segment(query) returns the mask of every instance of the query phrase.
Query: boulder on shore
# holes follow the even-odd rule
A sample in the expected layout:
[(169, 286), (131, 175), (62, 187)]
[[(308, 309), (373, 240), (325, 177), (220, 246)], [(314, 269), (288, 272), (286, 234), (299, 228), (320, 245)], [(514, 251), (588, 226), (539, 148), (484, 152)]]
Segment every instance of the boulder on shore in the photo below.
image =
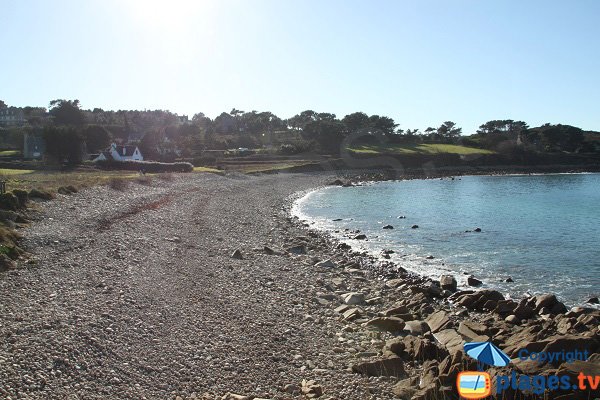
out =
[(444, 290), (449, 290), (453, 292), (457, 291), (457, 282), (453, 275), (442, 275), (440, 278), (440, 287)]

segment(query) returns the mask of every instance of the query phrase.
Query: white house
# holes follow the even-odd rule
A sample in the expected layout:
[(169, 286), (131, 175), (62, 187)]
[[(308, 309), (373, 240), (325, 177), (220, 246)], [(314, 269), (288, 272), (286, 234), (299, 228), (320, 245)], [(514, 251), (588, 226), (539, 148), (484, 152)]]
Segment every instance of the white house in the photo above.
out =
[(124, 161), (135, 160), (139, 161), (143, 161), (143, 157), (138, 147), (131, 145), (117, 145), (116, 143), (112, 143), (110, 148), (104, 151), (99, 155), (92, 161), (103, 161), (107, 160)]

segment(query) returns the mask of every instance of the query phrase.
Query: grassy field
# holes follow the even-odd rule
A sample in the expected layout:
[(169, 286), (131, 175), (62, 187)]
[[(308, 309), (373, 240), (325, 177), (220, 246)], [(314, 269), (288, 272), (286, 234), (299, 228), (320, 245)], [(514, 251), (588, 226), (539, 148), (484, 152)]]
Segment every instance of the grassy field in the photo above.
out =
[(0, 157), (6, 157), (10, 156), (11, 157), (16, 156), (20, 156), (21, 154), (22, 153), (18, 150), (3, 150), (1, 151), (0, 152)]
[(493, 154), (493, 152), (488, 150), (463, 146), (448, 144), (398, 144), (396, 145), (383, 146), (375, 145), (366, 145), (350, 148), (348, 150), (358, 153), (367, 154), (381, 154), (385, 153), (390, 154), (440, 154), (444, 153), (451, 154), (467, 155), (478, 154)]

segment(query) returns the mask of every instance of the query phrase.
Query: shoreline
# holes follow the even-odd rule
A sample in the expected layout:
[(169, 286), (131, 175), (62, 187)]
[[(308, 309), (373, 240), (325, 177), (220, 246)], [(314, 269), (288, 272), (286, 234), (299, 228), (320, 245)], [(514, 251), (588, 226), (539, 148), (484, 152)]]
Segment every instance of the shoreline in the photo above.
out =
[[(339, 243), (349, 244), (353, 253), (367, 255), (371, 261), (383, 261), (400, 266), (401, 260), (390, 261), (390, 256), (384, 254), (386, 247), (380, 247), (370, 248), (361, 241), (352, 243), (352, 234), (357, 232), (348, 229), (335, 231), (331, 228), (327, 228), (317, 225), (317, 221), (306, 215), (301, 213), (299, 203), (313, 193), (333, 187), (350, 187), (370, 185), (382, 182), (398, 182), (410, 180), (433, 180), (453, 178), (455, 176), (435, 177), (412, 177), (389, 180), (385, 179), (366, 181), (361, 180), (362, 176), (356, 178), (348, 177), (343, 180), (335, 180), (328, 185), (324, 185), (298, 193), (290, 200), (292, 204), (289, 208), (290, 215), (306, 223), (307, 229), (314, 229), (326, 237)], [(518, 300), (524, 297), (547, 293), (540, 288), (533, 288), (520, 293), (500, 286), (491, 282), (484, 281), (482, 285), (470, 285), (464, 281), (463, 286), (458, 286), (462, 290), (483, 290), (488, 289), (503, 290)], [(440, 275), (449, 274), (459, 276), (472, 274), (453, 268), (447, 268), (437, 273), (420, 273), (413, 268), (407, 269), (418, 276), (434, 280)], [(600, 305), (588, 303), (584, 300), (598, 296), (598, 293), (591, 292), (580, 298), (580, 302), (569, 302), (569, 306), (584, 307), (595, 309), (600, 309)], [(491, 175), (457, 175), (456, 178), (471, 176), (531, 176), (535, 174), (521, 174), (503, 173)], [(584, 172), (562, 173), (547, 173), (534, 175), (548, 175), (597, 174), (597, 172)], [(415, 254), (420, 259), (418, 263), (423, 264), (426, 254)], [(382, 254), (386, 255), (382, 260)]]
[[(8, 338), (0, 353), (0, 394), (9, 397), (19, 393), (53, 399), (75, 394), (84, 398), (213, 399), (255, 398), (278, 399), (302, 398), (302, 394), (327, 399), (367, 399), (378, 400), (452, 396), (456, 373), (474, 366), (460, 355), (463, 341), (486, 337), (513, 347), (525, 342), (552, 345), (559, 335), (564, 343), (598, 345), (600, 312), (578, 308), (548, 319), (540, 316), (536, 304), (513, 304), (491, 291), (480, 293), (463, 292), (445, 297), (436, 282), (410, 274), (391, 263), (375, 262), (352, 252), (289, 216), (290, 199), (300, 191), (323, 185), (339, 177), (335, 174), (284, 174), (249, 177), (243, 175), (178, 177), (172, 182), (149, 185), (135, 184), (125, 192), (96, 187), (43, 204), (41, 215), (25, 232), (26, 247), (35, 254), (35, 264), (25, 264), (0, 276), (0, 336)], [(540, 297), (539, 311), (559, 312), (560, 304), (551, 297)], [(529, 316), (516, 325), (505, 320), (507, 311)], [(561, 366), (541, 365), (544, 374)]]

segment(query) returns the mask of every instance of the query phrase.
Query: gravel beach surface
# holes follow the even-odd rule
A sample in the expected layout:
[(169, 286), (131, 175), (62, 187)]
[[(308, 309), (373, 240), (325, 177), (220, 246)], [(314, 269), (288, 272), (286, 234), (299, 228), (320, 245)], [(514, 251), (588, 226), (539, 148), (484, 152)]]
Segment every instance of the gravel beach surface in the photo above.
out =
[[(343, 326), (334, 310), (338, 303), (326, 304), (334, 298), (325, 273), (320, 273), (313, 264), (315, 254), (294, 254), (282, 250), (307, 233), (290, 222), (284, 207), (293, 193), (322, 185), (332, 178), (324, 175), (297, 174), (260, 176), (187, 174), (166, 182), (156, 179), (149, 185), (133, 183), (123, 190), (97, 187), (41, 204), (38, 219), (25, 229), (23, 247), (33, 254), (34, 261), (0, 275), (0, 398), (65, 399), (134, 399), (201, 398), (206, 393), (220, 397), (229, 392), (264, 398), (298, 398), (302, 379), (313, 380), (325, 390), (322, 398), (357, 399), (390, 399), (393, 379), (383, 377), (369, 378), (350, 372), (347, 367), (356, 354), (367, 349), (369, 341), (342, 337)], [(351, 291), (354, 277), (348, 277), (347, 289)]]

